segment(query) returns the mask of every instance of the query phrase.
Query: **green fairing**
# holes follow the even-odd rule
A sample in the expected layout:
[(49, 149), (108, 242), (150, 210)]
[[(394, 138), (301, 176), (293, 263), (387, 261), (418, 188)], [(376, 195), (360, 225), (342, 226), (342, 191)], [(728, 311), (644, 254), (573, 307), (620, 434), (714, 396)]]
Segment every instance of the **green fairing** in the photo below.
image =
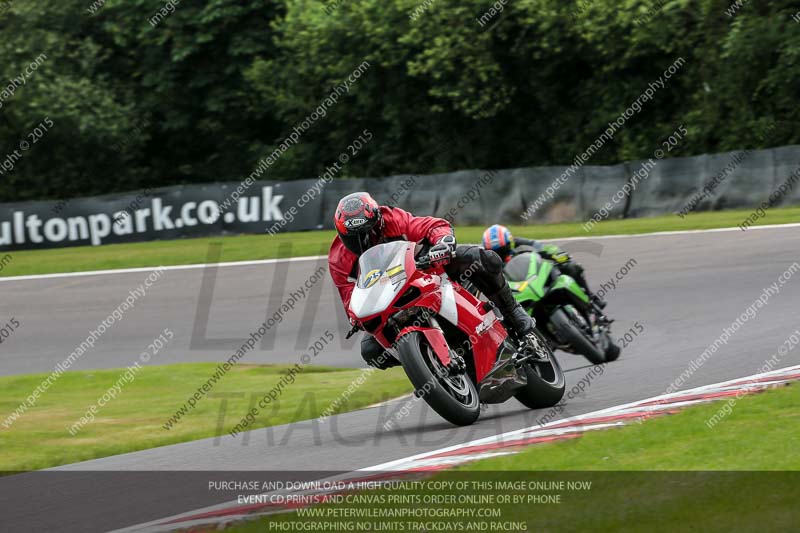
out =
[(554, 291), (556, 289), (564, 288), (575, 294), (577, 296), (583, 301), (589, 303), (589, 297), (582, 289), (574, 279), (562, 273), (558, 278), (553, 287)]
[[(535, 254), (531, 254), (531, 258), (526, 281), (520, 282), (509, 281), (509, 285), (513, 292), (516, 300), (521, 303), (528, 301), (538, 302), (545, 295), (547, 282), (549, 281), (553, 265), (550, 261), (541, 261), (539, 257)], [(567, 275), (563, 274), (558, 277), (550, 290), (565, 289), (573, 293), (584, 302), (589, 302), (588, 296), (575, 281), (574, 279)]]

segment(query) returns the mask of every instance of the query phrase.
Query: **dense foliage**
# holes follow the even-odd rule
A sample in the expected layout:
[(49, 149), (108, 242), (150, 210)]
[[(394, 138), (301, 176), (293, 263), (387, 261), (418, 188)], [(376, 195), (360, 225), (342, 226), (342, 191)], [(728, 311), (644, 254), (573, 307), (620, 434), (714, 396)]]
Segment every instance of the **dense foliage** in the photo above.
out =
[[(800, 47), (800, 7), (796, 1), (675, 0), (361, 0), (206, 0), (202, 2), (126, 0), (0, 0), (0, 163), (0, 199), (4, 201), (75, 196), (170, 184), (243, 179), (361, 65), (368, 65), (343, 96), (319, 117), (261, 178), (290, 179), (316, 177), (367, 127), (375, 138), (344, 168), (342, 175), (360, 176), (447, 171), (465, 168), (503, 168), (572, 162), (679, 57), (686, 63), (590, 160), (592, 165), (648, 156), (677, 127), (684, 124), (689, 135), (670, 156), (800, 143)], [(14, 153), (24, 139), (33, 142), (27, 151)], [(758, 133), (777, 123), (766, 140)], [(24, 75), (41, 55), (38, 68)], [(10, 81), (25, 76), (24, 85)]]

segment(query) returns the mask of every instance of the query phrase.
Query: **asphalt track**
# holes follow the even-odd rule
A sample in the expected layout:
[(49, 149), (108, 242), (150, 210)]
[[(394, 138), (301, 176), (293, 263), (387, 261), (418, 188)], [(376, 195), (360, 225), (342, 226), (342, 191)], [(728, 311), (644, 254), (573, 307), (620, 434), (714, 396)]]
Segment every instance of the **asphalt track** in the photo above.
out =
[[(4, 524), (13, 530), (105, 531), (168, 516), (230, 499), (230, 494), (210, 494), (205, 485), (212, 471), (306, 471), (309, 478), (321, 477), (317, 470), (336, 471), (362, 468), (536, 423), (547, 411), (530, 412), (514, 401), (487, 409), (474, 427), (452, 428), (419, 402), (408, 404), (412, 411), (391, 430), (381, 428), (408, 400), (334, 417), (323, 423), (313, 421), (164, 447), (65, 466), (57, 473), (14, 476), (0, 480), (0, 501), (5, 501)], [(619, 362), (606, 366), (602, 374), (591, 379), (586, 391), (571, 398), (561, 418), (661, 394), (780, 276), (800, 258), (800, 228), (787, 227), (758, 230), (634, 236), (564, 242), (564, 247), (588, 268), (590, 282), (596, 289), (613, 278), (627, 262), (628, 272), (607, 295), (609, 315), (617, 319), (613, 332), (619, 337), (631, 328), (641, 331), (624, 351)], [(151, 364), (223, 360), (267, 315), (267, 307), (273, 309), (302, 284), (323, 260), (219, 268), (205, 338), (231, 338), (218, 348), (190, 349), (193, 330), (200, 343), (194, 323), (204, 273), (203, 269), (167, 271), (150, 291), (73, 368), (109, 368), (130, 365), (149, 340), (168, 326), (177, 337)], [(51, 370), (147, 276), (144, 272), (3, 282), (4, 308), (21, 322), (20, 330), (4, 344), (0, 375)], [(679, 388), (688, 388), (756, 373), (800, 325), (796, 306), (800, 300), (800, 270), (773, 293), (718, 351), (681, 383)], [(244, 362), (297, 362), (304, 346), (329, 329), (339, 336), (338, 303), (326, 274), (318, 295), (303, 300), (274, 331), (274, 339), (245, 357)], [(362, 366), (354, 344), (335, 343), (316, 358), (315, 363), (348, 366)], [(559, 358), (568, 372), (568, 388), (590, 372), (580, 358), (562, 353)], [(196, 483), (164, 482), (165, 475), (153, 471), (198, 471)], [(800, 364), (800, 349), (779, 357), (779, 367)], [(140, 475), (113, 473), (119, 471), (146, 471)], [(274, 296), (281, 283), (287, 296)], [(89, 473), (107, 470), (109, 476)]]

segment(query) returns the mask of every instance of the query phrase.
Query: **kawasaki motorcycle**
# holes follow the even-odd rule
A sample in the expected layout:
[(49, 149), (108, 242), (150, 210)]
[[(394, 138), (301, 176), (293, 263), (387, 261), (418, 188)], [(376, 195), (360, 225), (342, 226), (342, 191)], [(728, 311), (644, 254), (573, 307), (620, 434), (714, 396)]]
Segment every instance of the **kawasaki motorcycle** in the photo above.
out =
[(613, 342), (610, 332), (611, 320), (607, 318), (600, 308), (593, 303), (585, 292), (573, 278), (560, 272), (556, 264), (543, 258), (529, 246), (519, 246), (517, 254), (505, 265), (504, 274), (516, 299), (537, 322), (537, 328), (551, 343), (554, 348), (586, 357), (592, 364), (601, 364), (616, 360), (620, 354), (620, 348)]

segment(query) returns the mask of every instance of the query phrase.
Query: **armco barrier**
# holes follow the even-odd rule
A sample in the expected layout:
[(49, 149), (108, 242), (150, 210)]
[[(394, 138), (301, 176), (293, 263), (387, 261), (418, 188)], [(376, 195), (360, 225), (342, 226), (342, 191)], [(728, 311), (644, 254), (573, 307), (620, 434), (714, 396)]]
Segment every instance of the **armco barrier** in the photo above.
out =
[[(755, 207), (767, 199), (774, 189), (800, 167), (800, 147), (796, 145), (764, 150), (744, 150), (708, 155), (660, 160), (645, 181), (639, 184), (632, 196), (631, 206), (625, 216), (638, 217), (677, 213), (687, 216), (693, 212), (724, 209)], [(792, 190), (777, 205), (794, 205), (800, 203), (800, 191)]]
[[(616, 195), (630, 179), (631, 175), (639, 166), (632, 163), (610, 166), (586, 166), (584, 172), (584, 181), (581, 188), (581, 215), (578, 220), (585, 220), (591, 217)], [(621, 197), (619, 202), (613, 203), (609, 213), (609, 218), (621, 218), (625, 216), (626, 209), (630, 202), (629, 197)]]
[(771, 192), (775, 190), (794, 176), (793, 187), (786, 194), (781, 196), (776, 205), (795, 205), (800, 204), (800, 182), (795, 181), (800, 173), (800, 147), (791, 146), (778, 148), (772, 150), (773, 158), (773, 166), (774, 174), (771, 188)]
[[(640, 181), (632, 195), (632, 199), (626, 217), (638, 217), (651, 216), (679, 211), (689, 202), (690, 198), (702, 188), (707, 170), (707, 156), (690, 157), (660, 160), (649, 173), (646, 179)], [(712, 206), (708, 201), (697, 205), (705, 210)], [(641, 161), (631, 162), (631, 167), (641, 167)]]
[[(257, 182), (242, 190), (238, 182), (180, 186), (71, 200), (0, 204), (0, 250), (29, 249), (250, 233), (257, 234), (332, 228), (332, 217), (338, 198), (357, 190), (368, 190), (380, 203), (389, 203), (418, 214), (443, 217), (458, 225), (485, 225), (500, 222), (514, 225), (587, 220), (609, 203), (608, 218), (638, 217), (726, 208), (755, 208), (800, 168), (800, 145), (778, 148), (660, 160), (645, 177), (639, 177), (629, 195), (618, 194), (641, 166), (641, 160), (610, 166), (572, 166), (565, 181), (559, 178), (571, 167), (542, 167), (490, 170), (475, 169), (435, 175), (400, 175), (383, 178), (337, 178), (321, 187), (320, 180)], [(796, 183), (777, 200), (776, 205), (800, 205), (800, 183)], [(707, 185), (717, 176), (713, 189)]]

